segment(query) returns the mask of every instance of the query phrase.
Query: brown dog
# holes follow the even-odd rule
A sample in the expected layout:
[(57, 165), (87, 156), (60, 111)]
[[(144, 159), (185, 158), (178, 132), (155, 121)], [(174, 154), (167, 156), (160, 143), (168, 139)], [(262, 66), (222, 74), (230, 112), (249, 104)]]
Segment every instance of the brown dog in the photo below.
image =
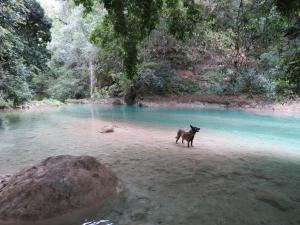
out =
[(188, 146), (189, 148), (191, 142), (191, 148), (193, 145), (193, 140), (196, 133), (197, 132), (199, 132), (200, 128), (194, 127), (191, 125), (189, 126), (191, 127), (190, 131), (187, 132), (181, 129), (178, 130), (176, 138), (176, 145), (181, 136), (182, 140), (182, 144), (184, 141), (184, 140), (188, 141)]

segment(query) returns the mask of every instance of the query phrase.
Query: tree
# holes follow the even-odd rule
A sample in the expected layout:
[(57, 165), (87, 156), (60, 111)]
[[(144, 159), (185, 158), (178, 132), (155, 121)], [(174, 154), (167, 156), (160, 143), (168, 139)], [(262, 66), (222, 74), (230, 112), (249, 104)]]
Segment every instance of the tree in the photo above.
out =
[(285, 35), (288, 39), (288, 46), (287, 50), (284, 55), (284, 64), (285, 72), (280, 75), (279, 80), (279, 90), (284, 93), (289, 92), (286, 90), (291, 90), (293, 94), (300, 94), (300, 0), (275, 0), (275, 3), (282, 15), (289, 19), (290, 26), (285, 30)]
[(13, 100), (14, 104), (17, 105), (22, 103), (37, 94), (42, 94), (40, 88), (34, 83), (37, 77), (43, 76), (43, 72), (47, 70), (46, 63), (49, 57), (49, 53), (46, 47), (51, 38), (50, 32), (51, 24), (50, 20), (45, 17), (44, 11), (38, 3), (34, 0), (5, 0), (0, 2), (0, 94), (4, 99)]
[(61, 10), (55, 15), (54, 26), (52, 30), (53, 38), (52, 42), (49, 45), (52, 55), (49, 65), (51, 69), (52, 77), (48, 91), (49, 96), (62, 100), (66, 100), (68, 98), (78, 98), (93, 97), (94, 85), (96, 81), (95, 78), (95, 71), (98, 66), (98, 61), (97, 56), (99, 52), (99, 48), (89, 42), (89, 34), (95, 25), (95, 21), (100, 19), (103, 14), (100, 9), (97, 13), (88, 16), (84, 18), (82, 17), (83, 7), (76, 7), (67, 2), (61, 2)]
[[(119, 42), (122, 48), (122, 55), (125, 73), (129, 80), (134, 80), (137, 70), (139, 46), (155, 27), (159, 23), (161, 14), (165, 13), (167, 17), (169, 32), (178, 38), (184, 40), (188, 35), (192, 33), (197, 23), (201, 17), (200, 5), (193, 0), (109, 0), (73, 0), (77, 4), (82, 4), (85, 8), (86, 12), (91, 12), (96, 3), (103, 3), (107, 13), (103, 21), (100, 22), (99, 27), (105, 26), (108, 30), (112, 31), (111, 36), (115, 41)], [(133, 104), (135, 97), (135, 92), (133, 89), (132, 85), (128, 85), (126, 89), (130, 92), (125, 96), (132, 95), (131, 97), (126, 98), (128, 104)], [(107, 37), (106, 33), (100, 32), (96, 33), (100, 35), (92, 35), (94, 41), (98, 41)], [(101, 30), (96, 28), (96, 31)]]
[(300, 9), (300, 1), (298, 0), (275, 0), (275, 3), (281, 13), (286, 16), (291, 17), (298, 15), (299, 17)]

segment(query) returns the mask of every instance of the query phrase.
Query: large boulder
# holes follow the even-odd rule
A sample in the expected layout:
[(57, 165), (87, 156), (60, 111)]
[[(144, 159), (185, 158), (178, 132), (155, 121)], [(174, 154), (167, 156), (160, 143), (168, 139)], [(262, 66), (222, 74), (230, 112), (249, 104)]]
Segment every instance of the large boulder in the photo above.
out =
[(0, 224), (9, 221), (37, 221), (72, 213), (73, 211), (100, 206), (113, 197), (118, 193), (117, 187), (118, 181), (112, 172), (93, 157), (85, 156), (73, 156), (66, 155), (62, 156), (50, 157), (35, 166), (24, 169), (17, 173), (2, 180), (5, 184), (0, 186)]

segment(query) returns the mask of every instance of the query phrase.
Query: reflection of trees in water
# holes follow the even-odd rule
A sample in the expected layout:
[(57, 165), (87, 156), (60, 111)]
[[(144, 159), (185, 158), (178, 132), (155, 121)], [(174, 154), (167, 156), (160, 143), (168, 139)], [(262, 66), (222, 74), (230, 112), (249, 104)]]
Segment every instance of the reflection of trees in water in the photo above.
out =
[(0, 128), (1, 130), (5, 130), (9, 129), (10, 125), (17, 123), (21, 121), (20, 114), (15, 113), (12, 113), (8, 114), (0, 115)]
[(7, 124), (8, 122), (6, 118), (4, 117), (0, 117), (0, 128), (1, 130), (4, 129), (2, 130), (7, 129)]

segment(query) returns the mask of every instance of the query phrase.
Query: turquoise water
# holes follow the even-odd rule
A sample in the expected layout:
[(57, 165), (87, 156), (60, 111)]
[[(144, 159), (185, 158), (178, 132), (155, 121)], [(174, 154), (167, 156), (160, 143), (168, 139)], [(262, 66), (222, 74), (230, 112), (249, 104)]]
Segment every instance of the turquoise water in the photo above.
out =
[(250, 142), (252, 140), (259, 141), (267, 145), (269, 144), (276, 145), (283, 145), (287, 148), (295, 150), (300, 150), (300, 114), (291, 116), (266, 115), (251, 113), (243, 111), (223, 109), (213, 109), (161, 108), (146, 108), (122, 106), (74, 106), (63, 108), (61, 112), (76, 117), (96, 117), (113, 120), (127, 121), (137, 123), (142, 123), (150, 126), (163, 125), (176, 128), (183, 128), (188, 129), (190, 123), (194, 126), (201, 127), (202, 131), (206, 129), (214, 132), (230, 134), (237, 138), (242, 138)]
[(91, 118), (95, 119), (99, 118), (109, 120), (130, 122), (152, 126), (164, 126), (188, 129), (190, 123), (195, 126), (201, 127), (201, 132), (208, 130), (215, 132), (232, 135), (233, 138), (241, 138), (247, 141), (259, 141), (264, 144), (269, 145), (282, 145), (289, 149), (300, 151), (300, 114), (292, 116), (264, 115), (235, 110), (207, 109), (167, 108), (146, 108), (123, 106), (97, 105), (71, 105), (62, 107), (60, 109), (50, 110), (45, 112), (17, 113), (6, 114), (5, 120), (0, 118), (0, 135), (3, 130), (14, 132), (22, 132), (42, 127), (53, 126), (61, 121), (67, 121), (73, 118)]
[[(252, 216), (248, 216), (249, 208), (253, 203), (253, 194), (248, 194), (248, 199), (244, 197), (251, 189), (243, 189), (247, 184), (245, 180), (251, 179), (255, 187), (262, 185), (261, 189), (264, 190), (264, 185), (274, 186), (273, 179), (261, 181), (262, 171), (269, 172), (266, 177), (279, 174), (275, 180), (282, 184), (291, 185), (290, 189), (285, 189), (285, 185), (275, 187), (283, 189), (283, 193), (294, 193), (298, 200), (299, 172), (293, 167), (278, 166), (278, 161), (271, 165), (269, 161), (262, 161), (258, 164), (254, 164), (260, 157), (252, 161), (246, 162), (242, 160), (222, 160), (223, 156), (217, 156), (222, 163), (218, 166), (212, 166), (209, 160), (193, 160), (194, 152), (187, 156), (186, 152), (182, 155), (170, 154), (166, 151), (153, 151), (141, 156), (136, 150), (130, 151), (131, 147), (123, 149), (118, 143), (103, 142), (102, 135), (97, 132), (102, 125), (97, 119), (118, 122), (128, 122), (140, 125), (162, 129), (170, 129), (171, 133), (180, 128), (188, 129), (190, 124), (201, 128), (200, 132), (220, 135), (251, 146), (258, 143), (259, 146), (278, 147), (282, 151), (300, 151), (300, 115), (289, 116), (263, 115), (234, 110), (166, 108), (145, 108), (122, 106), (98, 105), (70, 105), (47, 110), (28, 112), (17, 111), (6, 113), (0, 113), (0, 174), (10, 173), (53, 155), (66, 154), (79, 155), (86, 154), (94, 156), (111, 163), (117, 175), (124, 180), (132, 192), (130, 200), (125, 206), (119, 206), (115, 213), (104, 218), (100, 215), (93, 215), (89, 218), (84, 218), (74, 225), (113, 225), (124, 224), (119, 213), (124, 211), (124, 218), (130, 217), (132, 204), (139, 214), (139, 209), (149, 209), (153, 214), (144, 213), (152, 218), (149, 224), (155, 224), (163, 218), (167, 218), (173, 222), (161, 224), (220, 224), (217, 216), (210, 216), (224, 206), (233, 221), (221, 224), (241, 224), (251, 219), (256, 219), (256, 213), (260, 211), (265, 215), (264, 210), (257, 210), (257, 205), (253, 204)], [(245, 206), (242, 220), (236, 220), (236, 210), (244, 200)], [(209, 212), (193, 219), (195, 206)], [(233, 179), (236, 179), (236, 197), (226, 196), (233, 187)], [(176, 223), (174, 214), (178, 215), (182, 213), (182, 223)], [(200, 223), (201, 218), (206, 218), (216, 223)], [(162, 173), (162, 176), (155, 176), (150, 179), (147, 170), (154, 174)], [(228, 199), (234, 199), (238, 202), (230, 208)], [(246, 170), (241, 172), (244, 176), (235, 175), (233, 171)], [(231, 178), (224, 181), (224, 173)], [(192, 204), (189, 210), (181, 210)], [(269, 224), (265, 223), (246, 223), (249, 224)], [(224, 190), (224, 183), (229, 182)], [(273, 218), (278, 212), (274, 210)], [(203, 198), (203, 190), (207, 195)], [(167, 151), (173, 151), (172, 147)]]

